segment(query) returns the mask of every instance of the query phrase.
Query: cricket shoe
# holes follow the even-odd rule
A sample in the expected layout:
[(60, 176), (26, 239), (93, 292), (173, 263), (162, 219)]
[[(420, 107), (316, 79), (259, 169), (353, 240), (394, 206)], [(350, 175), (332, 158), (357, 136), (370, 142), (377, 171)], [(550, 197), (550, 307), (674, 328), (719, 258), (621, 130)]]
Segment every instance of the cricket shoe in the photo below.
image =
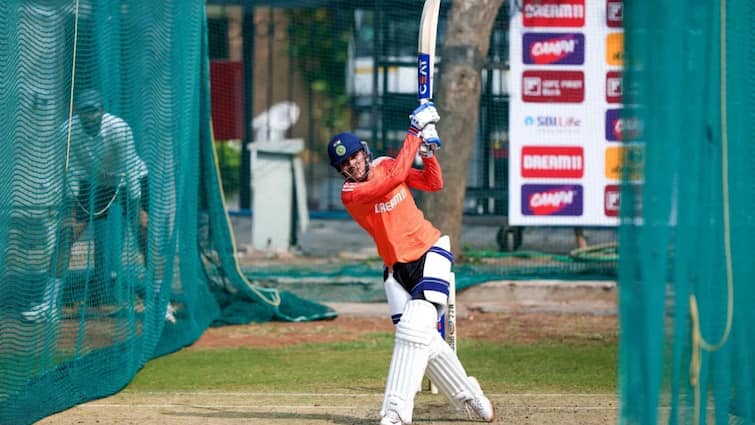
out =
[(381, 420), (379, 425), (404, 425), (400, 417), (396, 411), (392, 410), (388, 410)]
[(493, 405), (487, 397), (485, 397), (479, 384), (479, 383), (475, 377), (469, 376), (469, 381), (475, 389), (474, 398), (470, 399), (466, 401), (466, 407), (468, 412), (473, 412), (485, 422), (493, 422), (495, 419), (495, 409)]

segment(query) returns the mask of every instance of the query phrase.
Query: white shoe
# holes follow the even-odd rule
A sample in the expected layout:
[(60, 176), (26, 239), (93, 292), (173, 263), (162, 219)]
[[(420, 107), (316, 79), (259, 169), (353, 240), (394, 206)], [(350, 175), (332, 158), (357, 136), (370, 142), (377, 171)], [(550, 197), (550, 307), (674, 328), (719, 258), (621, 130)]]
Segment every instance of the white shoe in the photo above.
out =
[(495, 409), (493, 405), (487, 397), (485, 397), (479, 384), (476, 378), (469, 376), (469, 381), (476, 388), (474, 398), (466, 401), (466, 406), (469, 411), (473, 412), (485, 422), (493, 422), (495, 418)]
[(388, 410), (381, 420), (379, 425), (404, 425), (400, 417), (396, 411), (392, 410)]
[(175, 324), (176, 323), (176, 319), (174, 314), (177, 310), (176, 306), (175, 308), (170, 302), (166, 308), (165, 319), (165, 320), (173, 324)]
[(21, 313), (22, 317), (27, 321), (34, 323), (39, 323), (50, 320), (56, 320), (57, 314), (49, 303), (42, 303), (32, 307), (28, 310)]

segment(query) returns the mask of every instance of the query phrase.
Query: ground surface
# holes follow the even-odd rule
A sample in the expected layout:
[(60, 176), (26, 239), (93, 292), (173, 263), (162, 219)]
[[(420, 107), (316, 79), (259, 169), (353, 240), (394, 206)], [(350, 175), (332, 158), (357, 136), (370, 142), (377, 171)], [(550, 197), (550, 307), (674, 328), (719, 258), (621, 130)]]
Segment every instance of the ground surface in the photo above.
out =
[[(348, 425), (377, 424), (377, 411), (381, 398), (379, 394), (246, 393), (242, 392), (166, 392), (138, 393), (125, 391), (114, 396), (84, 404), (45, 419), (38, 424), (161, 424), (172, 425), (195, 424), (318, 425), (331, 424)], [(511, 343), (531, 343), (543, 340), (579, 341), (616, 338), (616, 319), (615, 315), (514, 313), (467, 311), (458, 321), (459, 335), (465, 338)], [(209, 329), (189, 350), (197, 350), (222, 347), (253, 346), (275, 346), (285, 344), (354, 341), (366, 333), (393, 330), (390, 321), (383, 316), (340, 315), (336, 320), (325, 322), (290, 323), (275, 322), (242, 326), (229, 326)], [(535, 425), (602, 425), (616, 423), (616, 394), (487, 394), (497, 407), (496, 424)], [(471, 423), (463, 412), (451, 411), (442, 396), (422, 393), (417, 398), (414, 423), (420, 425), (444, 425)]]
[[(531, 343), (546, 340), (573, 341), (577, 342), (595, 338), (616, 337), (616, 316), (537, 313), (497, 313), (469, 312), (458, 320), (459, 337), (494, 342), (517, 343)], [(393, 325), (387, 317), (379, 316), (369, 316), (359, 317), (342, 315), (331, 321), (320, 321), (301, 323), (275, 322), (242, 326), (228, 326), (208, 329), (190, 349), (201, 349), (210, 347), (269, 346), (280, 346), (301, 343), (320, 343), (358, 340), (364, 334), (383, 331), (392, 333)]]

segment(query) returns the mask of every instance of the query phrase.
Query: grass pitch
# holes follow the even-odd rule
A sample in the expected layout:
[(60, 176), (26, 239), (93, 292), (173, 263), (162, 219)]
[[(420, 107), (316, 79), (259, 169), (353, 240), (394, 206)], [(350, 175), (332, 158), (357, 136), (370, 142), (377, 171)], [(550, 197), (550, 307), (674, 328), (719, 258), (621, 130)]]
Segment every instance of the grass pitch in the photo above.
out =
[[(391, 321), (344, 317), (333, 321), (312, 323), (270, 323), (210, 329), (192, 346), (149, 362), (124, 390), (113, 396), (80, 405), (42, 420), (39, 425), (65, 424), (212, 425), (244, 424), (249, 425), (364, 425), (377, 423), (393, 342)], [(614, 316), (606, 317), (566, 315), (477, 314), (459, 322), (463, 333), (458, 345), (459, 355), (468, 372), (477, 377), (497, 410), (495, 424), (540, 425), (603, 425), (617, 422), (616, 372), (617, 356), (617, 335)], [(467, 414), (452, 409), (443, 396), (424, 391), (416, 397), (414, 423), (420, 425), (457, 425), (469, 421)]]
[[(358, 342), (296, 345), (287, 347), (184, 350), (149, 362), (125, 390), (133, 392), (156, 391), (197, 391), (201, 390), (265, 392), (346, 392), (350, 390), (382, 392), (393, 344), (393, 337), (389, 334), (373, 334)], [(614, 342), (602, 341), (578, 345), (573, 342), (565, 343), (554, 342), (517, 345), (462, 340), (459, 344), (459, 356), (468, 373), (478, 377), (486, 391), (502, 393), (509, 392), (548, 392), (603, 393), (614, 392), (616, 387), (617, 346)]]

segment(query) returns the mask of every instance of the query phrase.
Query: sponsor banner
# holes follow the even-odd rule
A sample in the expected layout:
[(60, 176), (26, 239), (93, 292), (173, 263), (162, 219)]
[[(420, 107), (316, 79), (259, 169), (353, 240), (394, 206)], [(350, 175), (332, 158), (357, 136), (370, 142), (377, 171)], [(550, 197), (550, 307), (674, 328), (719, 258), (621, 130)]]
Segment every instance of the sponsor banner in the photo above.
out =
[(586, 13), (585, 0), (524, 0), (522, 4), (522, 23), (524, 27), (580, 27), (584, 26)]
[(624, 57), (624, 33), (611, 33), (606, 36), (606, 64), (612, 66), (622, 66)]
[(561, 115), (526, 115), (523, 120), (524, 127), (534, 129), (535, 132), (544, 133), (576, 133), (581, 129), (583, 120), (581, 117), (569, 114), (565, 114)]
[(605, 114), (605, 139), (608, 141), (622, 141), (622, 133), (623, 123), (621, 120), (622, 109), (608, 109)]
[(522, 43), (523, 63), (535, 65), (580, 65), (584, 63), (585, 54), (585, 39), (583, 34), (579, 33), (524, 33)]
[(581, 178), (584, 173), (584, 148), (580, 146), (523, 146), (521, 156), (521, 176), (527, 178)]
[(642, 180), (644, 161), (643, 123), (637, 117), (637, 85), (628, 85), (624, 78), (624, 31), (623, 22), (624, 0), (521, 0), (516, 10), (512, 9), (509, 34), (510, 67), (508, 85), (510, 104), (508, 126), (508, 224), (515, 226), (616, 226), (619, 222), (617, 186), (622, 184), (638, 185)]
[(527, 102), (581, 103), (584, 99), (584, 73), (581, 71), (548, 71), (531, 70), (522, 72), (522, 101)]
[(620, 210), (620, 197), (621, 191), (619, 185), (606, 185), (604, 192), (604, 214), (609, 217), (618, 217)]
[(612, 28), (619, 28), (623, 27), (623, 0), (606, 0), (606, 23), (607, 27)]
[(621, 103), (623, 96), (623, 77), (621, 71), (608, 71), (606, 74), (606, 82), (605, 86), (606, 96), (606, 103)]
[[(622, 198), (624, 198), (630, 203), (629, 207), (633, 210), (632, 217), (641, 217), (642, 213), (642, 184), (629, 183), (627, 184), (618, 185), (610, 184), (605, 186), (604, 195), (604, 213), (606, 217), (615, 218), (620, 216), (621, 210)], [(622, 191), (624, 191), (624, 196), (622, 196)]]
[(645, 161), (644, 158), (644, 148), (640, 145), (629, 145), (625, 146), (617, 146), (605, 148), (605, 177), (610, 180), (621, 180), (625, 178), (632, 181), (638, 181), (642, 179)]
[(526, 184), (521, 187), (521, 214), (527, 216), (581, 216), (583, 212), (583, 185), (537, 184)]
[(635, 141), (643, 138), (643, 124), (637, 116), (628, 116), (628, 109), (607, 109), (605, 115), (605, 139), (608, 141)]

